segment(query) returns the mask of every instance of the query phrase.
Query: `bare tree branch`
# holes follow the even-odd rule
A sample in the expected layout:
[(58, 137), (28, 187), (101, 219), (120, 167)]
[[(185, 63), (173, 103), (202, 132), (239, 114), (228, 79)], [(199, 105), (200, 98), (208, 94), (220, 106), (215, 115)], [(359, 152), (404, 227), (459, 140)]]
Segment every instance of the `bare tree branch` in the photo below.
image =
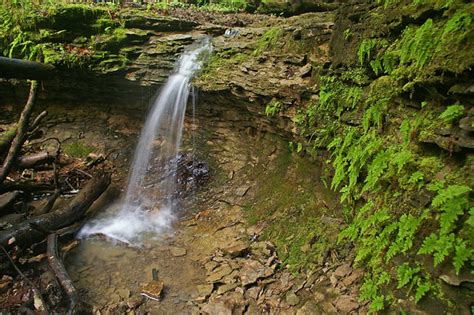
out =
[(16, 134), (6, 158), (0, 171), (0, 183), (2, 183), (8, 175), (12, 167), (14, 162), (17, 157), (26, 138), (26, 134), (28, 130), (28, 123), (36, 100), (38, 87), (38, 81), (32, 81), (28, 100), (18, 122), (18, 128)]

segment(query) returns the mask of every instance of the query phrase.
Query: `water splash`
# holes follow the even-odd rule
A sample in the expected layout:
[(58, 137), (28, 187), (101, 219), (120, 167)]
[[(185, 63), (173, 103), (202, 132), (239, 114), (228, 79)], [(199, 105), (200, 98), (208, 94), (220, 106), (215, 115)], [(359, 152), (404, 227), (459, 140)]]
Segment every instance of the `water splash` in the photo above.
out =
[(103, 234), (111, 238), (131, 244), (139, 242), (147, 234), (158, 234), (169, 227), (173, 221), (176, 206), (177, 170), (178, 153), (181, 140), (186, 107), (191, 89), (190, 81), (197, 70), (201, 68), (204, 58), (211, 50), (211, 45), (208, 37), (189, 47), (181, 56), (174, 72), (163, 87), (155, 100), (141, 133), (132, 164), (126, 194), (116, 214), (112, 216), (96, 220), (86, 225), (79, 233), (79, 237), (86, 237), (93, 234)]

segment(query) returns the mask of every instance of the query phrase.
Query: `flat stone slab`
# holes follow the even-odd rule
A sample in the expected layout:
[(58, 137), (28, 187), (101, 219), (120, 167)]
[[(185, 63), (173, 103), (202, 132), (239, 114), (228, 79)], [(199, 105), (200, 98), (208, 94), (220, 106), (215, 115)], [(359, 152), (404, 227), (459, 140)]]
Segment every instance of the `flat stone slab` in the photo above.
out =
[(170, 247), (170, 252), (173, 257), (181, 257), (186, 255), (187, 254), (187, 250), (185, 248), (177, 247)]

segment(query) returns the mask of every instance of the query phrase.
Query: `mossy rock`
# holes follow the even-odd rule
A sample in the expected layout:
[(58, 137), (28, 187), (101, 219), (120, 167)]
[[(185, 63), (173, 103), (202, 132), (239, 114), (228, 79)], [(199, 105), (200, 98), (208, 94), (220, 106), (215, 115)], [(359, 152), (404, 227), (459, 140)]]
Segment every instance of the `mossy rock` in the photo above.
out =
[(78, 141), (76, 141), (69, 144), (64, 145), (63, 149), (64, 153), (72, 157), (84, 158), (94, 151), (94, 148), (83, 143)]
[(111, 26), (115, 24), (109, 17), (108, 12), (105, 8), (95, 7), (84, 5), (66, 5), (62, 6), (59, 6), (52, 10), (49, 16), (37, 22), (37, 28), (48, 28), (56, 30), (65, 30), (69, 33), (76, 34), (88, 35), (97, 33), (103, 30), (106, 26)]
[(169, 17), (159, 16), (151, 16), (129, 15), (123, 15), (125, 22), (125, 28), (137, 28), (147, 30), (161, 31), (165, 32), (178, 31), (190, 31), (199, 24), (191, 21), (187, 21), (173, 18)]
[(261, 3), (257, 8), (257, 12), (261, 13), (272, 14), (276, 14), (286, 16), (291, 16), (303, 13), (310, 12), (315, 12), (330, 11), (335, 10), (338, 6), (337, 1), (332, 2), (328, 1), (314, 0), (293, 0), (289, 1), (283, 0), (266, 0)]

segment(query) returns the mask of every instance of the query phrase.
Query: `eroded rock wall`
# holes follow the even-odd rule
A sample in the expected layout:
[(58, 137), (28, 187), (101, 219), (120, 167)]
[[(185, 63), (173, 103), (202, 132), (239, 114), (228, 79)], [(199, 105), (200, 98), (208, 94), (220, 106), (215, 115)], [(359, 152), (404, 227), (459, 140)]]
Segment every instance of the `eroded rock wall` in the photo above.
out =
[[(472, 178), (472, 119), (473, 5), (467, 1), (351, 1), (339, 6), (337, 11), (329, 14), (313, 13), (234, 31), (234, 36), (215, 38), (216, 54), (196, 83), (205, 91), (227, 92), (239, 99), (248, 99), (261, 106), (258, 114), (276, 122), (286, 120), (298, 143), (294, 149), (312, 154), (328, 150), (331, 155), (330, 187), (341, 193), (341, 203), (346, 209), (346, 226), (339, 238), (355, 245), (355, 263), (365, 266), (367, 274), (359, 298), (372, 302), (369, 310), (376, 311), (390, 305), (406, 309), (417, 308), (429, 310), (433, 307), (459, 312), (469, 312), (470, 304), (461, 301), (474, 293), (465, 284), (470, 282), (469, 272), (473, 264), (472, 219), (469, 200), (473, 185)], [(440, 293), (456, 303), (441, 302)], [(413, 301), (404, 300), (412, 294)]]

